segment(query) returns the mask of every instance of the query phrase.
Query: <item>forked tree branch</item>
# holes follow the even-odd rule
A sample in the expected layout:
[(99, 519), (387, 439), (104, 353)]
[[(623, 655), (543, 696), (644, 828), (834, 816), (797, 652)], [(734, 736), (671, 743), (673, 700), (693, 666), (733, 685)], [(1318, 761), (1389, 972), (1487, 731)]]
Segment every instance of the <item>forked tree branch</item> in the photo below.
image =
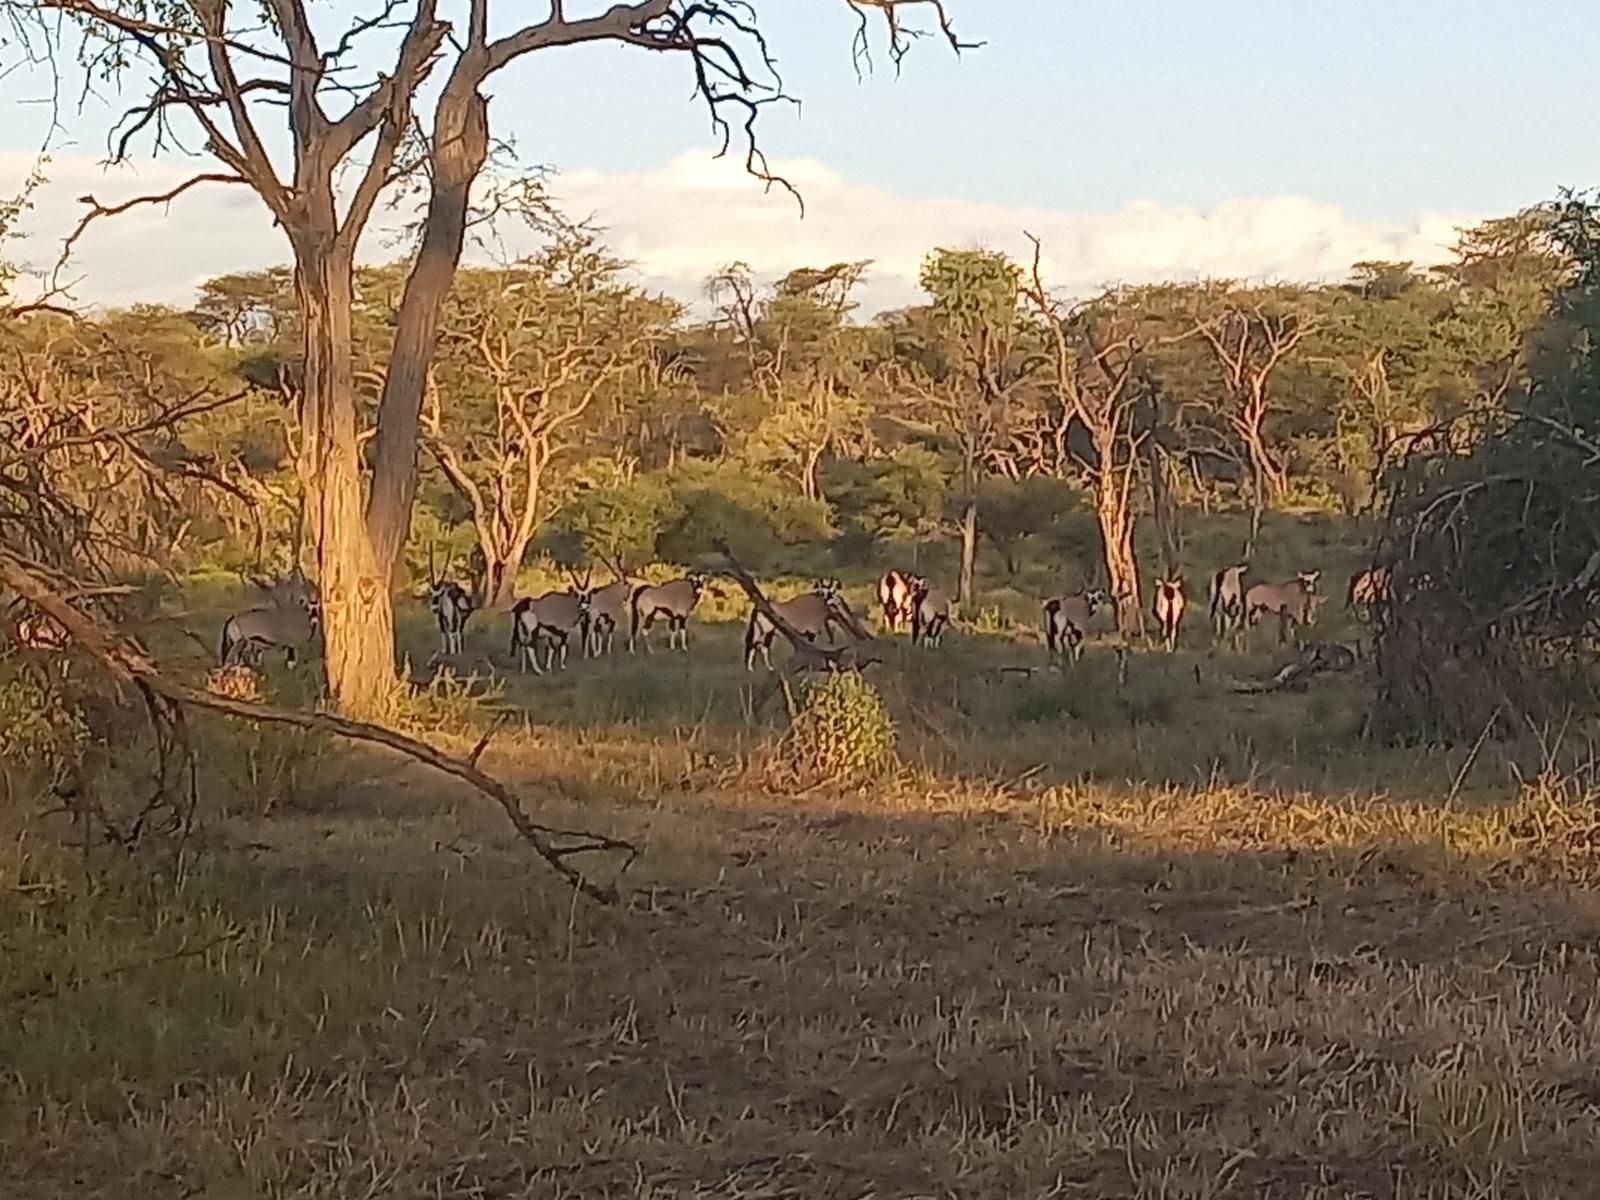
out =
[(207, 709), (245, 720), (289, 725), (388, 748), (471, 785), (499, 805), (519, 835), (576, 890), (598, 902), (611, 905), (619, 899), (616, 885), (595, 882), (567, 861), (575, 855), (597, 852), (618, 852), (625, 856), (619, 875), (640, 853), (631, 842), (589, 832), (558, 829), (533, 821), (512, 789), (476, 767), (481, 745), (468, 760), (448, 755), (414, 738), (374, 724), (320, 712), (298, 711), (231, 698), (174, 681), (161, 673), (149, 657), (94, 616), (75, 606), (17, 555), (0, 546), (0, 582), (62, 625), (77, 645), (94, 658), (115, 682), (140, 686), (174, 704)]

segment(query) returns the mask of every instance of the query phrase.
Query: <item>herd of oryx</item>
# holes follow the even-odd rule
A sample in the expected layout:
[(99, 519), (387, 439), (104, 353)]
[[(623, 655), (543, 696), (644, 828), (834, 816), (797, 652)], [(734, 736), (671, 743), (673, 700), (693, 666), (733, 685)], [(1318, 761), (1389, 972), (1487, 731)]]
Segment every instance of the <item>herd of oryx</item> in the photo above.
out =
[[(612, 653), (618, 628), (626, 624), (628, 648), (650, 651), (652, 629), (666, 625), (668, 649), (688, 650), (688, 622), (710, 583), (706, 573), (691, 572), (664, 583), (642, 583), (621, 578), (597, 589), (589, 576), (571, 578), (571, 587), (517, 600), (510, 611), (510, 653), (522, 669), (540, 674), (565, 667), (574, 643), (585, 658)], [(1219, 640), (1275, 617), (1281, 643), (1317, 621), (1320, 570), (1306, 571), (1283, 583), (1250, 582), (1248, 564), (1239, 563), (1218, 570), (1211, 576), (1209, 613), (1213, 632)], [(314, 586), (298, 570), (269, 589), (270, 603), (231, 615), (224, 623), (218, 648), (221, 663), (255, 665), (267, 650), (282, 650), (291, 664), (317, 635), (319, 601)], [(908, 630), (913, 645), (936, 647), (951, 623), (950, 595), (921, 575), (889, 569), (877, 583), (876, 598), (888, 631)], [(833, 640), (836, 629), (862, 640), (871, 635), (844, 599), (838, 579), (822, 579), (811, 590), (770, 604), (794, 631), (812, 641)], [(1040, 608), (1047, 655), (1077, 661), (1096, 615), (1114, 610), (1120, 598), (1100, 587), (1047, 597)], [(461, 654), (467, 623), (480, 608), (466, 586), (436, 573), (430, 557), (427, 603), (438, 624), (442, 656)], [(1160, 641), (1169, 652), (1176, 648), (1188, 604), (1182, 577), (1155, 581), (1153, 609)], [(751, 611), (743, 641), (745, 667), (753, 670), (758, 656), (769, 669), (777, 626), (759, 610)], [(1346, 601), (1349, 606), (1368, 609), (1381, 598), (1388, 575), (1383, 567), (1371, 567), (1352, 575)]]

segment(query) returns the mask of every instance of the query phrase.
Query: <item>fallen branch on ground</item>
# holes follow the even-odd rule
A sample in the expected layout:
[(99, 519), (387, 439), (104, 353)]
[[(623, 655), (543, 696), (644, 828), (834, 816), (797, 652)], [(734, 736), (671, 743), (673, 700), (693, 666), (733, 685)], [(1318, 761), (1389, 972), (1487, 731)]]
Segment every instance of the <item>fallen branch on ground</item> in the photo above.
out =
[(512, 789), (476, 767), (484, 746), (476, 747), (470, 761), (453, 757), (407, 735), (376, 725), (328, 713), (293, 710), (231, 698), (171, 680), (161, 673), (147, 655), (96, 617), (74, 606), (10, 552), (0, 548), (0, 581), (60, 623), (84, 651), (93, 656), (116, 682), (141, 686), (175, 704), (208, 709), (243, 719), (280, 724), (329, 733), (350, 740), (382, 745), (468, 784), (498, 803), (520, 836), (574, 888), (600, 903), (610, 904), (618, 900), (615, 884), (602, 885), (587, 878), (566, 860), (584, 853), (618, 851), (626, 856), (619, 873), (626, 870), (638, 855), (638, 848), (626, 841), (588, 832), (558, 829), (533, 821)]

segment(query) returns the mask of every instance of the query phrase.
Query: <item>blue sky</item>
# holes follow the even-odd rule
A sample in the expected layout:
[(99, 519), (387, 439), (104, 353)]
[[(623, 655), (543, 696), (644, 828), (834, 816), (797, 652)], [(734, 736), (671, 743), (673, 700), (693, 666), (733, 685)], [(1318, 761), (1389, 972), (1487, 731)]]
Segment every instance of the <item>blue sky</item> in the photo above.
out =
[[(1600, 183), (1600, 128), (1589, 85), (1600, 54), (1600, 10), (1553, 0), (975, 0), (946, 0), (962, 34), (988, 43), (958, 59), (931, 37), (916, 47), (899, 78), (879, 52), (876, 73), (858, 82), (848, 55), (854, 19), (840, 0), (756, 0), (790, 90), (804, 101), (798, 113), (770, 109), (763, 121), (763, 144), (779, 159), (815, 159), (837, 175), (839, 205), (904, 205), (906, 223), (943, 220), (917, 204), (936, 201), (986, 206), (998, 230), (1009, 215), (1107, 213), (1144, 200), (1163, 210), (1199, 210), (1279, 196), (1337, 208), (1346, 228), (1393, 225), (1416, 237), (1430, 214), (1493, 216), (1548, 197), (1560, 186)], [(702, 109), (690, 99), (682, 62), (604, 45), (540, 53), (501, 76), (493, 85), (495, 128), (514, 135), (526, 159), (637, 186), (665, 186), (654, 173), (675, 162), (703, 160), (712, 143)], [(38, 138), (40, 114), (24, 111), (0, 133), (2, 148), (30, 150)], [(105, 112), (92, 110), (72, 125), (85, 154), (99, 153)], [(0, 81), (0, 99), (15, 101), (43, 91), (38, 77)], [(1305, 233), (1330, 255), (1347, 245), (1323, 221)], [(1297, 269), (1282, 253), (1263, 259), (1263, 271)], [(1184, 273), (1185, 242), (1174, 245), (1173, 273)], [(691, 215), (703, 225), (720, 217), (702, 206)], [(601, 186), (594, 194), (604, 216), (612, 206)], [(1267, 224), (1281, 236), (1281, 212)]]

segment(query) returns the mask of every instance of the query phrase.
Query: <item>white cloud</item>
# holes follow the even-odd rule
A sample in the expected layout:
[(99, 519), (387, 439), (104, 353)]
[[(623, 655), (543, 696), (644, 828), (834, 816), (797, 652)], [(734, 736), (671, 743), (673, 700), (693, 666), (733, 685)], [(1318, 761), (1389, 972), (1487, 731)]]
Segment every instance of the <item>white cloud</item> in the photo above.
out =
[[(1336, 205), (1296, 196), (1240, 197), (1204, 211), (1137, 200), (1105, 213), (909, 197), (849, 179), (815, 159), (773, 163), (805, 196), (804, 220), (792, 196), (749, 180), (737, 163), (693, 152), (641, 173), (572, 170), (553, 179), (552, 189), (572, 216), (593, 216), (646, 283), (694, 302), (706, 274), (731, 260), (746, 260), (760, 277), (843, 259), (873, 259), (862, 301), (867, 312), (916, 301), (918, 263), (936, 245), (981, 245), (1022, 255), (1028, 250), (1024, 229), (1043, 239), (1047, 279), (1058, 288), (1082, 295), (1104, 284), (1208, 277), (1302, 280), (1338, 279), (1352, 263), (1368, 258), (1439, 262), (1464, 216), (1427, 212), (1407, 224), (1352, 220)], [(164, 206), (145, 206), (93, 225), (78, 245), (71, 274), (79, 300), (110, 305), (143, 299), (185, 304), (203, 279), (225, 272), (258, 268), (287, 260), (287, 245), (253, 195), (237, 185), (206, 185)], [(108, 171), (84, 155), (58, 155), (48, 167), (50, 181), (23, 225), (29, 236), (12, 254), (36, 269), (53, 265), (62, 238), (82, 211), (75, 199), (91, 192), (104, 204), (171, 187), (187, 177), (178, 164), (154, 163)], [(33, 165), (28, 155), (0, 152), (0, 196), (14, 190)], [(366, 243), (368, 258), (389, 257), (388, 228), (375, 230)], [(519, 250), (519, 234), (509, 233), (508, 249)]]

